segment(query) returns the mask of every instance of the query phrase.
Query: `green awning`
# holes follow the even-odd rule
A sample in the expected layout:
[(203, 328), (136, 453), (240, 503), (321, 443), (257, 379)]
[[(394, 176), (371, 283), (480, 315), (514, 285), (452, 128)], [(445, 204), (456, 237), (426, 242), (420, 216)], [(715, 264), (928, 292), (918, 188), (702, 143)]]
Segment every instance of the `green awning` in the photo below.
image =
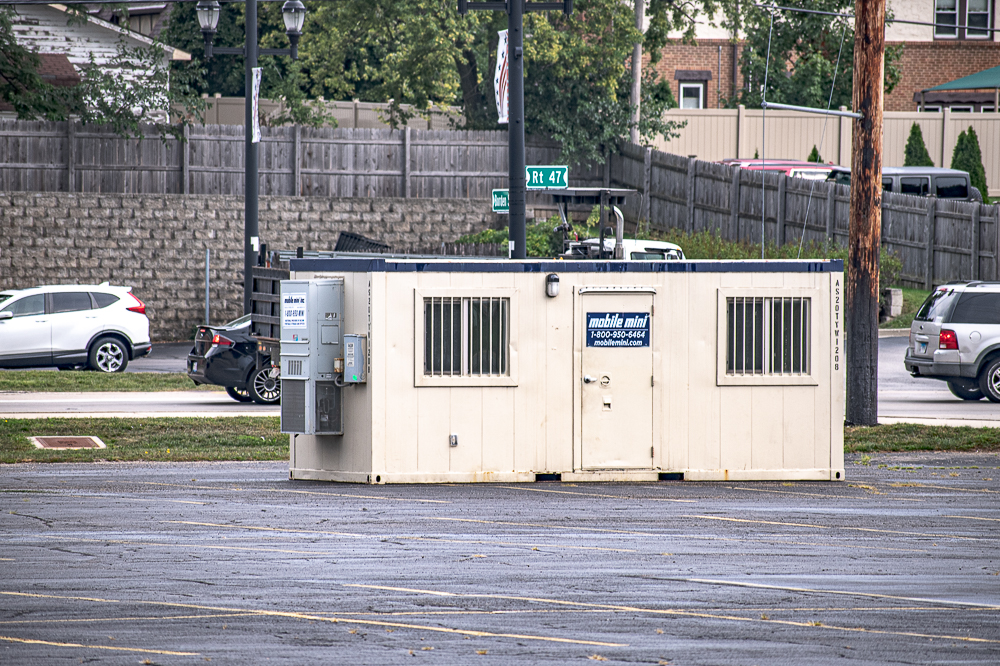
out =
[(992, 88), (1000, 88), (1000, 66), (998, 66), (927, 89), (925, 91), (962, 90)]

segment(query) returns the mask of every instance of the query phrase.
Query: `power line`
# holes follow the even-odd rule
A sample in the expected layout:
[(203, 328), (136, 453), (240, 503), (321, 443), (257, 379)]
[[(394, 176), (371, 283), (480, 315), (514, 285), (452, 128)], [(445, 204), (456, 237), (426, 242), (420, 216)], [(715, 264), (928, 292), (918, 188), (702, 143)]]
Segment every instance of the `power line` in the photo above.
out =
[[(951, 29), (963, 29), (976, 32), (997, 32), (1000, 28), (985, 27), (951, 24), (947, 24), (900, 19), (888, 18), (884, 20), (886, 24), (895, 23), (935, 27), (941, 27)], [(761, 4), (754, 4), (759, 8), (773, 10), (779, 10), (800, 13), (814, 14), (838, 17), (852, 19), (856, 17), (852, 14), (849, 14), (800, 8)]]

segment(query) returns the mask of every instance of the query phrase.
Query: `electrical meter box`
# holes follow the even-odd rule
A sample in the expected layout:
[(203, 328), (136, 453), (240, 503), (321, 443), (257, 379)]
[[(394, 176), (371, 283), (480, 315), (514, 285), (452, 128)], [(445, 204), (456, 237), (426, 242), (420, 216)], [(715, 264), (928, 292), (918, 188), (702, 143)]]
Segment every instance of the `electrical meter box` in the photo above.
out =
[(281, 387), (281, 431), (285, 433), (331, 435), (343, 435), (342, 388), (336, 384), (339, 373), (334, 368), (344, 357), (344, 282), (342, 278), (309, 280), (285, 280), (281, 282), (281, 353), (280, 357)]
[(363, 334), (344, 334), (344, 351), (345, 349), (343, 380), (345, 384), (359, 384), (367, 382), (367, 336)]

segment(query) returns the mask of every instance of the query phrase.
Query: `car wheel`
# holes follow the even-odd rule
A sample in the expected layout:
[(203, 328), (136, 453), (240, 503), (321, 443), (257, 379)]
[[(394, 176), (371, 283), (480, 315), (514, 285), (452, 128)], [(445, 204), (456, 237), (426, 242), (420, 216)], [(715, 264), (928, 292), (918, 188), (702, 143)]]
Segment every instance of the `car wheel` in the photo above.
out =
[(239, 402), (248, 402), (252, 399), (246, 388), (229, 387), (225, 387), (227, 394), (233, 399)]
[(256, 404), (277, 404), (280, 400), (280, 370), (275, 367), (267, 367), (253, 371), (247, 384), (250, 396)]
[(123, 343), (115, 337), (101, 337), (92, 345), (89, 356), (89, 366), (95, 370), (107, 373), (115, 373), (124, 371), (128, 364), (128, 353)]
[(992, 402), (996, 403), (1000, 402), (1000, 357), (990, 360), (984, 367), (979, 377), (979, 387), (984, 395)]
[(977, 401), (983, 399), (983, 393), (975, 382), (971, 381), (967, 383), (954, 381), (948, 381), (947, 384), (951, 393), (962, 400), (966, 400)]

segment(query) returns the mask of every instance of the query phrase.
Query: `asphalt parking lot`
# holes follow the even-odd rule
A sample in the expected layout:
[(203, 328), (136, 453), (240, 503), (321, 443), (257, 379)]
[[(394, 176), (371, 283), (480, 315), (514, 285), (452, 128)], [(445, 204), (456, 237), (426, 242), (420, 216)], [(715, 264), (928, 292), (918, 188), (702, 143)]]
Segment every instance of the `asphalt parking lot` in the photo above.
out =
[(995, 664), (1000, 658), (1000, 455), (914, 453), (849, 458), (846, 483), (709, 483), (363, 486), (287, 481), (287, 463), (93, 464), (23, 464), (0, 467), (3, 539), (0, 543), (0, 664), (393, 663), (560, 663), (725, 664), (936, 663)]

